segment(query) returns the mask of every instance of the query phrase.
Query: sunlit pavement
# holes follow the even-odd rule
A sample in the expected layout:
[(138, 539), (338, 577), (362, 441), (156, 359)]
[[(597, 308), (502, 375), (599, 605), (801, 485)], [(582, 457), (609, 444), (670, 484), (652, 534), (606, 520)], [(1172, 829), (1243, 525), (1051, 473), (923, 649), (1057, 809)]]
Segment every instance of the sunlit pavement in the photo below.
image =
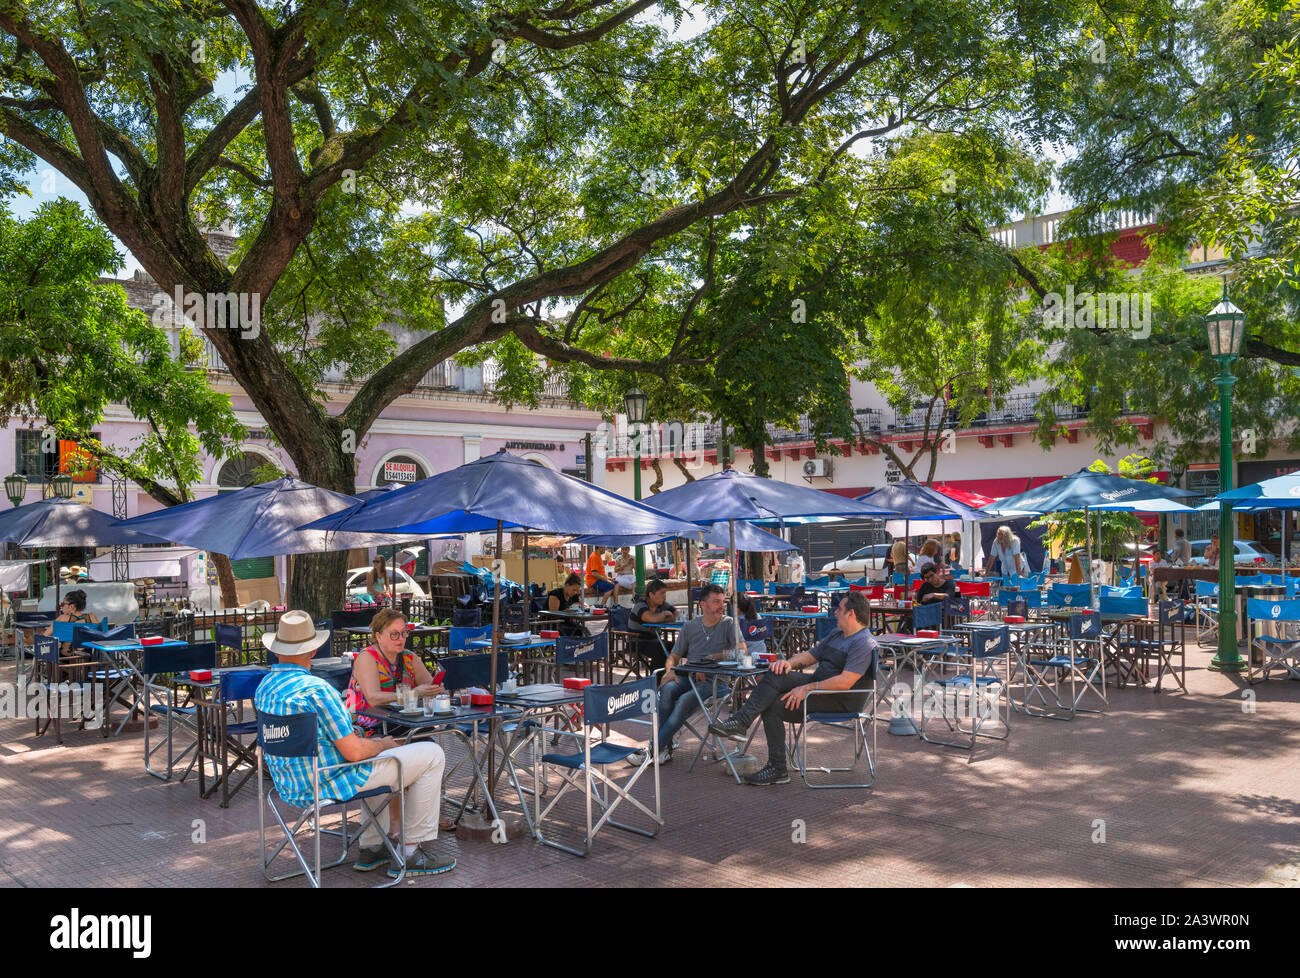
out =
[[(1062, 722), (1014, 716), (1011, 740), (982, 744), (969, 764), (967, 753), (879, 733), (878, 775), (875, 789), (811, 791), (799, 782), (767, 788), (740, 787), (710, 764), (686, 772), (696, 742), (687, 734), (674, 762), (662, 769), (665, 825), (653, 841), (605, 827), (586, 860), (550, 849), (525, 838), (504, 845), (440, 839), (459, 858), (456, 871), (408, 884), (427, 887), (505, 885), (778, 885), (1295, 886), (1300, 868), (1300, 682), (1277, 679), (1251, 688), (1255, 702), (1243, 697), (1244, 679), (1206, 671), (1212, 650), (1194, 649), (1188, 653), (1188, 694), (1112, 688), (1109, 714)], [(266, 885), (259, 870), (255, 781), (243, 787), (227, 811), (198, 796), (197, 779), (164, 784), (143, 772), (140, 732), (104, 741), (98, 731), (64, 731), (65, 746), (55, 746), (52, 731), (37, 739), (28, 720), (0, 720), (0, 882), (8, 886), (305, 886), (303, 879)], [(379, 876), (354, 872), (349, 863), (326, 872), (326, 887), (374, 885)], [(582, 806), (576, 800), (564, 810), (566, 825), (579, 825)], [(4, 663), (0, 678), (12, 681), (13, 663)]]

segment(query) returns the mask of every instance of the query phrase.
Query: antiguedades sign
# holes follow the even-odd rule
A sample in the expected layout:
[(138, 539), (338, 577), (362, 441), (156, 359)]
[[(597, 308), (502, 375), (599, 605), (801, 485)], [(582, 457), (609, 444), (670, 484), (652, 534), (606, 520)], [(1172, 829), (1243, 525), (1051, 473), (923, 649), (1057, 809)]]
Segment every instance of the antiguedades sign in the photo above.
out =
[(505, 443), (504, 448), (508, 451), (516, 450), (519, 451), (553, 451), (558, 450), (563, 451), (564, 446), (548, 442), (518, 441), (510, 441)]

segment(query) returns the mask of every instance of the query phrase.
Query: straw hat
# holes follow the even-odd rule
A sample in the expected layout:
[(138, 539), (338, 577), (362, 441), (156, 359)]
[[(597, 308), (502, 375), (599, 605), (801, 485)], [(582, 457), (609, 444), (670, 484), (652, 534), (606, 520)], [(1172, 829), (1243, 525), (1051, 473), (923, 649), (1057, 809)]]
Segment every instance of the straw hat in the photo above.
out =
[(322, 645), (331, 638), (329, 630), (317, 630), (311, 618), (305, 611), (296, 610), (287, 612), (281, 616), (275, 634), (268, 633), (262, 634), (262, 642), (268, 650), (280, 656), (294, 656), (309, 653)]

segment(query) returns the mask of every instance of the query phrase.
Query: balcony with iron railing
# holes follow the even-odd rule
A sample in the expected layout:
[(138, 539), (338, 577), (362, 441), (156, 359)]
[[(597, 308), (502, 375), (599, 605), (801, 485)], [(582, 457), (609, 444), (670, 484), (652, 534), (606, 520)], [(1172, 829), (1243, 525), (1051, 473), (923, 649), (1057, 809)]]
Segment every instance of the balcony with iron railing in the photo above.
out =
[[(956, 410), (939, 404), (930, 420), (930, 432), (935, 434), (944, 429), (969, 430), (1029, 425), (1037, 422), (1041, 396), (1037, 393), (1016, 393), (988, 402), (987, 409), (965, 426), (960, 425)], [(681, 425), (681, 435), (670, 433), (668, 425), (652, 426), (652, 431), (642, 445), (642, 454), (667, 454), (674, 451), (715, 449), (724, 439), (724, 427), (715, 421)], [(877, 408), (860, 408), (855, 410), (855, 434), (881, 438), (926, 430), (927, 403), (922, 402), (910, 411), (888, 411)], [(805, 416), (795, 428), (784, 428), (768, 424), (766, 428), (771, 443), (775, 445), (814, 442), (816, 434), (815, 425)], [(1053, 415), (1058, 421), (1067, 422), (1087, 417), (1089, 406), (1085, 405), (1054, 405)], [(633, 454), (633, 438), (621, 433), (613, 442), (608, 456), (626, 459)], [(1129, 416), (1138, 413), (1126, 404), (1122, 413)], [(825, 433), (826, 441), (840, 440), (837, 436)], [(734, 431), (729, 435), (733, 444), (737, 444)]]

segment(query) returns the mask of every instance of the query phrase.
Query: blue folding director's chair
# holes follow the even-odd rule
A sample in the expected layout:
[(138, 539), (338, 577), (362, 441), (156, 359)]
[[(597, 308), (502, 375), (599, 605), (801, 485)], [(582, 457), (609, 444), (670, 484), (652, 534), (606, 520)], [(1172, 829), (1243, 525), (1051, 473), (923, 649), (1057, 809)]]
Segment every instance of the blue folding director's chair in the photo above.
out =
[[(384, 786), (361, 792), (349, 799), (321, 797), (320, 773), (376, 762), (372, 759), (326, 766), (320, 764), (317, 739), (318, 718), (314, 713), (285, 715), (257, 712), (257, 776), (259, 804), (259, 838), (262, 872), (269, 881), (278, 881), (306, 874), (314, 889), (322, 886), (321, 870), (342, 864), (347, 858), (349, 849), (369, 821), (375, 821), (386, 849), (399, 870), (397, 877), (375, 888), (394, 886), (402, 881), (406, 872), (404, 825), (399, 829), (399, 842), (394, 846), (384, 826), (376, 822), (395, 798), (401, 801), (404, 781), (400, 759), (391, 755), (382, 761), (397, 764), (397, 790)], [(311, 803), (302, 809), (291, 826), (265, 785), (265, 757), (310, 762), (312, 794)], [(343, 844), (338, 858), (322, 866), (321, 859), (321, 816), (336, 814), (342, 815), (342, 828), (338, 833)], [(301, 868), (276, 875), (269, 873), (272, 862), (288, 846)], [(268, 807), (284, 835), (284, 840), (268, 854), (266, 839), (266, 812)], [(312, 833), (313, 858), (310, 862), (295, 840), (307, 819)], [(353, 800), (359, 802), (361, 823), (355, 836), (348, 831), (348, 807)], [(365, 799), (386, 797), (384, 804), (372, 812)], [(291, 807), (282, 797), (282, 803)]]
[[(654, 676), (632, 683), (614, 686), (588, 686), (583, 692), (583, 726), (575, 731), (534, 726), (534, 736), (550, 733), (571, 739), (579, 749), (576, 753), (552, 752), (534, 756), (534, 784), (544, 785), (548, 766), (558, 772), (563, 784), (543, 809), (541, 791), (534, 793), (536, 813), (533, 825), (536, 838), (544, 844), (582, 857), (588, 854), (595, 836), (606, 823), (629, 832), (653, 838), (663, 824), (659, 777), (658, 706), (657, 681)], [(543, 822), (570, 791), (582, 792), (586, 803), (585, 831), (581, 850), (544, 835)], [(641, 762), (621, 780), (610, 771), (643, 747), (613, 744), (602, 737), (602, 727), (622, 721), (649, 724), (652, 731)], [(612, 819), (615, 812), (625, 801), (653, 820), (653, 828), (646, 829)], [(630, 793), (645, 771), (653, 769), (654, 803), (653, 811)]]

